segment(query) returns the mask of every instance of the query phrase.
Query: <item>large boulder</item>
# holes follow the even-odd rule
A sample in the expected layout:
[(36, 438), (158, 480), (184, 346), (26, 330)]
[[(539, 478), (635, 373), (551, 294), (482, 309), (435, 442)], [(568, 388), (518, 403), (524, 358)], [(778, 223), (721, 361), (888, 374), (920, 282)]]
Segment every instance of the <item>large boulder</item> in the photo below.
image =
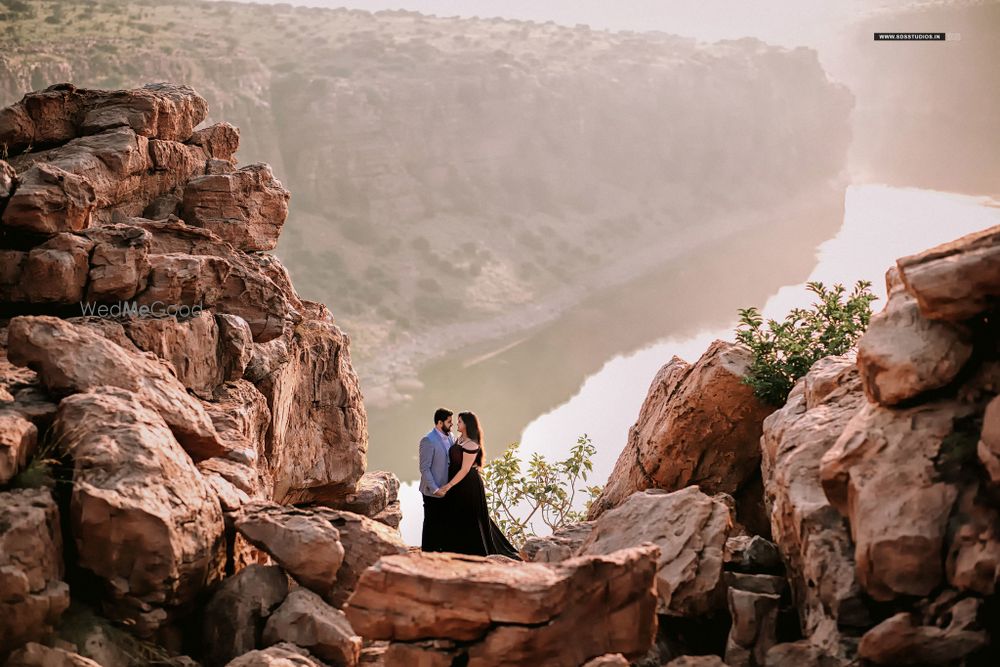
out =
[(88, 262), (94, 243), (82, 237), (67, 233), (59, 233), (41, 244), (25, 251), (9, 250), (0, 251), (5, 263), (0, 276), (0, 301), (46, 304), (75, 304), (82, 301), (88, 278), (89, 266)]
[[(752, 359), (751, 351), (741, 346), (716, 340), (695, 364), (690, 365), (676, 357), (663, 367), (654, 379), (637, 421), (630, 431), (628, 440), (602, 493), (591, 506), (588, 518), (593, 519), (621, 503), (636, 491), (653, 488), (675, 491), (695, 484), (708, 494), (723, 492), (740, 498), (741, 492), (747, 490), (759, 474), (760, 451), (759, 444), (763, 419), (775, 409), (762, 402), (743, 381)], [(750, 512), (761, 502), (759, 496), (738, 504), (738, 509)]]
[(86, 230), (86, 237), (95, 244), (90, 256), (86, 296), (89, 302), (116, 301), (129, 300), (145, 289), (150, 269), (148, 258), (152, 235), (145, 230), (131, 225), (119, 224), (107, 224)]
[(337, 573), (337, 580), (328, 600), (334, 607), (341, 607), (355, 589), (363, 572), (376, 563), (381, 557), (406, 553), (409, 549), (396, 530), (375, 518), (370, 518), (349, 512), (320, 507), (316, 507), (312, 510), (324, 518), (339, 531), (341, 540), (345, 551), (343, 561)]
[(546, 536), (533, 536), (528, 538), (520, 550), (520, 555), (525, 561), (542, 562), (559, 562), (574, 556), (579, 550), (585, 540), (589, 537), (593, 530), (594, 522), (585, 521), (563, 527)]
[(0, 619), (0, 656), (29, 641), (42, 639), (50, 632), (70, 603), (69, 586), (61, 580), (63, 575), (63, 555), (59, 511), (48, 489), (14, 490), (0, 493)]
[(902, 596), (927, 596), (944, 580), (945, 540), (952, 508), (958, 495), (956, 486), (942, 479), (937, 470), (938, 458), (960, 437), (955, 424), (973, 412), (969, 407), (947, 398), (902, 410), (892, 410), (868, 402), (854, 415), (836, 442), (823, 456), (820, 467), (821, 478), (827, 499), (850, 523), (859, 583), (874, 600), (887, 601)]
[(972, 354), (971, 332), (964, 326), (945, 321), (929, 320), (922, 314), (915, 298), (905, 290), (896, 277), (894, 269), (890, 269), (886, 282), (889, 287), (889, 297), (884, 309), (872, 317), (869, 326), (858, 343), (857, 360), (865, 392), (870, 400), (888, 406), (895, 405), (931, 390), (945, 386), (956, 378)]
[(186, 388), (199, 397), (210, 400), (224, 379), (219, 352), (220, 338), (216, 319), (211, 311), (201, 310), (184, 320), (176, 317), (137, 318), (124, 322), (125, 332), (138, 349), (151, 353), (167, 362), (172, 368), (176, 376)]
[(8, 333), (8, 356), (12, 362), (35, 370), (48, 390), (56, 394), (82, 392), (105, 385), (127, 390), (160, 415), (186, 450), (197, 459), (223, 455), (228, 451), (201, 404), (186, 391), (169, 366), (151, 356), (133, 353), (86, 327), (72, 324), (54, 317), (38, 316), (34, 317), (18, 317), (11, 320)]
[(976, 614), (979, 602), (970, 598), (961, 603), (966, 608), (953, 611), (950, 622), (941, 627), (937, 625), (925, 625), (912, 613), (902, 612), (895, 614), (870, 630), (862, 637), (859, 647), (859, 656), (876, 665), (950, 665), (959, 664), (971, 654), (987, 646), (990, 642), (986, 632), (976, 626)]
[(355, 491), (357, 483), (365, 471), (367, 447), (367, 419), (357, 375), (351, 364), (348, 336), (339, 329), (326, 309), (319, 305), (309, 310), (313, 316), (299, 324), (286, 340), (287, 358), (256, 384), (267, 399), (272, 416), (267, 446), (272, 455), (270, 464), (274, 477), (274, 497), (276, 501), (288, 503), (335, 500)]
[(315, 658), (306, 650), (289, 643), (281, 643), (261, 650), (250, 651), (228, 663), (225, 667), (327, 667), (324, 663)]
[(907, 291), (915, 297), (923, 315), (929, 319), (959, 322), (972, 318), (997, 306), (1000, 298), (1000, 225), (960, 238), (913, 255), (897, 259), (897, 269)]
[(253, 564), (225, 579), (209, 600), (203, 612), (203, 641), (206, 648), (206, 660), (213, 665), (222, 665), (243, 654), (251, 651), (261, 644), (265, 623), (272, 612), (288, 595), (288, 579), (279, 567)]
[(308, 590), (299, 588), (291, 592), (284, 601), (271, 615), (264, 629), (263, 640), (266, 644), (286, 642), (301, 646), (334, 667), (354, 667), (358, 664), (362, 643), (361, 637), (356, 635), (343, 612), (328, 605), (316, 594)]
[(825, 495), (820, 478), (820, 463), (824, 454), (834, 445), (851, 418), (865, 403), (855, 359), (851, 356), (821, 358), (793, 388), (784, 406), (765, 420), (761, 443), (765, 498), (770, 514), (773, 538), (782, 555), (798, 609), (803, 635), (818, 638), (831, 635), (835, 645), (829, 647), (833, 654), (842, 654), (836, 635), (838, 626), (867, 627), (870, 617), (855, 572), (854, 549), (847, 523)]
[(150, 635), (176, 614), (183, 614), (208, 586), (221, 577), (225, 558), (224, 525), (218, 500), (158, 413), (146, 406), (137, 396), (116, 387), (99, 387), (90, 392), (70, 396), (61, 402), (52, 433), (74, 460), (71, 523), (79, 566), (95, 575), (104, 587), (105, 613), (116, 619), (129, 622), (139, 635)]
[(267, 164), (253, 164), (230, 173), (204, 175), (193, 179), (185, 185), (180, 215), (187, 223), (210, 230), (239, 249), (247, 251), (263, 251), (275, 249), (279, 235), (288, 213), (289, 193), (273, 175)]
[(0, 218), (2, 226), (38, 233), (47, 234), (85, 229), (90, 225), (92, 213), (97, 205), (97, 196), (94, 186), (84, 177), (65, 170), (56, 165), (42, 163), (21, 171), (18, 175), (19, 186), (7, 199)]
[(467, 656), (469, 667), (539, 664), (573, 667), (607, 653), (620, 653), (632, 660), (644, 655), (652, 643), (656, 630), (654, 577), (657, 566), (658, 548), (650, 544), (605, 555), (578, 557), (553, 565), (447, 554), (415, 553), (385, 557), (364, 573), (345, 610), (353, 628), (365, 639), (417, 642), (430, 639), (460, 641), (458, 652)]
[(344, 555), (339, 531), (322, 515), (309, 511), (262, 502), (245, 504), (235, 518), (236, 529), (251, 543), (270, 554), (286, 571), (300, 583), (325, 597), (331, 596)]
[(15, 411), (0, 411), (0, 485), (5, 485), (22, 469), (26, 466), (38, 443), (38, 430), (34, 423)]
[(730, 508), (723, 500), (706, 495), (694, 486), (670, 493), (654, 490), (636, 493), (618, 507), (601, 515), (577, 553), (582, 556), (614, 553), (621, 549), (649, 542), (660, 547), (656, 578), (658, 599), (658, 614), (692, 617), (707, 614), (724, 605), (722, 586), (723, 557), (726, 541), (733, 524)]

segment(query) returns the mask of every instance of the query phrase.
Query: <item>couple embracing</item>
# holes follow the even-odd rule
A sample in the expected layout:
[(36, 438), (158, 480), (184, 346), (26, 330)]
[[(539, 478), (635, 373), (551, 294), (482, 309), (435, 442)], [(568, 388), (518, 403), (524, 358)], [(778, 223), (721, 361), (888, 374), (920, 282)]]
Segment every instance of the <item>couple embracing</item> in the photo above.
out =
[[(423, 551), (443, 551), (473, 555), (501, 555), (520, 560), (516, 550), (490, 517), (483, 482), (479, 472), (484, 460), (483, 437), (478, 418), (472, 412), (462, 412), (454, 419), (451, 411), (441, 408), (434, 413), (434, 429), (421, 439), (419, 446), (420, 490), (423, 495), (424, 515), (421, 547)], [(452, 434), (453, 424), (458, 432), (457, 439)]]

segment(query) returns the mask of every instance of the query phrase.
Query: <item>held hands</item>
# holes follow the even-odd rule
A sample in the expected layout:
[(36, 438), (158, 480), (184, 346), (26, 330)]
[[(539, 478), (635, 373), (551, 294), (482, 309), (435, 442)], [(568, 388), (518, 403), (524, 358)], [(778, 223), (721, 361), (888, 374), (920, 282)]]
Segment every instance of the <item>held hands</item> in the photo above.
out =
[(436, 497), (444, 497), (448, 490), (450, 489), (450, 485), (446, 485), (441, 487), (436, 491), (432, 494)]

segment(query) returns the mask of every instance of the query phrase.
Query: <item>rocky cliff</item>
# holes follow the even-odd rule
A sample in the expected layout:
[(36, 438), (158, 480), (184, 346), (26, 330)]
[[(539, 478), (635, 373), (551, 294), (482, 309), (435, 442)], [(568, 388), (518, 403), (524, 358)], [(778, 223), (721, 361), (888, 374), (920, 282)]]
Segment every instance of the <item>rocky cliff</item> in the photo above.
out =
[[(779, 49), (751, 39), (706, 45), (666, 34), (611, 33), (575, 27), (489, 19), (438, 18), (405, 12), (368, 12), (182, 0), (127, 4), (107, 0), (89, 5), (43, 0), (26, 0), (0, 16), (0, 104), (15, 102), (24, 92), (62, 81), (101, 87), (127, 87), (158, 80), (186, 81), (206, 97), (216, 120), (228, 120), (244, 129), (243, 158), (269, 161), (279, 179), (294, 192), (294, 218), (278, 248), (302, 294), (329, 305), (357, 336), (356, 359), (370, 376), (398, 376), (407, 359), (386, 360), (389, 351), (411, 341), (408, 357), (460, 343), (440, 321), (461, 308), (465, 320), (489, 322), (524, 304), (543, 303), (568, 283), (594, 287), (608, 283), (606, 270), (623, 263), (634, 273), (661, 264), (622, 254), (622, 248), (665, 247), (682, 243), (686, 231), (729, 230), (746, 211), (768, 208), (837, 177), (845, 164), (851, 96), (825, 76), (814, 51)], [(817, 229), (803, 247), (811, 247), (833, 229)], [(479, 336), (497, 335), (492, 323)]]

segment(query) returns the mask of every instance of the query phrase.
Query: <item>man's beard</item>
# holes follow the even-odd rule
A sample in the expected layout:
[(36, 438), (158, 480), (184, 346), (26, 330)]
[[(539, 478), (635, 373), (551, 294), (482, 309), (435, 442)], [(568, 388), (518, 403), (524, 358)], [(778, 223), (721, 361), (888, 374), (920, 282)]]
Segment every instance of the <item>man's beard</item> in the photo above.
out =
[(443, 424), (441, 428), (442, 432), (447, 435), (451, 433), (451, 427)]

